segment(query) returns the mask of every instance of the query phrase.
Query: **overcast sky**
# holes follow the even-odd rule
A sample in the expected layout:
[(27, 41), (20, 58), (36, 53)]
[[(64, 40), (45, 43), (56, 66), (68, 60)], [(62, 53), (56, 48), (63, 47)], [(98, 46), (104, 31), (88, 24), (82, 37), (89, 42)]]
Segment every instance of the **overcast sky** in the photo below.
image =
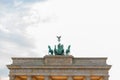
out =
[(119, 53), (120, 55), (120, 1), (118, 0), (0, 0), (0, 80), (8, 80), (8, 75), (9, 71), (6, 66), (7, 65), (12, 63), (11, 58), (12, 57), (43, 57), (43, 56), (48, 54), (48, 51), (47, 46), (50, 45), (53, 47), (57, 42), (56, 36), (61, 34), (62, 38), (61, 43), (65, 44), (65, 48), (67, 48), (67, 45), (71, 44), (71, 54), (75, 57), (108, 57), (107, 63), (111, 65), (112, 65), (112, 67), (109, 73), (110, 75), (110, 80), (119, 79), (119, 77), (120, 69), (119, 71), (120, 66), (119, 62), (120, 58)]

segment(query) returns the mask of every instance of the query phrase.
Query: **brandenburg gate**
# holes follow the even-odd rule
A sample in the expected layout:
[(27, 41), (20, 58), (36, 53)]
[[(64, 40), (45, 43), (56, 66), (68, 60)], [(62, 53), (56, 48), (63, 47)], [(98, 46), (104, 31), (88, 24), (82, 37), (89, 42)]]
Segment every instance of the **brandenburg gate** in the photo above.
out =
[[(106, 62), (107, 58), (105, 57), (75, 57), (69, 54), (70, 50), (70, 46), (69, 44), (68, 49), (64, 50), (63, 45), (60, 43), (54, 47), (54, 51), (51, 47), (52, 46), (48, 46), (49, 50), (49, 55), (46, 55), (43, 57), (38, 58), (34, 57), (26, 57), (28, 58), (20, 57), (16, 57), (12, 58), (12, 64), (6, 66), (10, 69), (9, 76), (10, 80), (109, 80), (109, 70), (111, 67), (111, 65), (108, 65)], [(60, 42), (60, 38), (61, 37), (58, 37), (58, 41)]]

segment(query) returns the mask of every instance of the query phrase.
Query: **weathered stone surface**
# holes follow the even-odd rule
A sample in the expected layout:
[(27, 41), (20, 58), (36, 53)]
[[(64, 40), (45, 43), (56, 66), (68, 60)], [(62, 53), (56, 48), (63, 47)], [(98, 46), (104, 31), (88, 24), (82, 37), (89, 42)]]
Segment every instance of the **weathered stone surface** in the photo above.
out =
[(72, 62), (73, 56), (65, 56), (57, 55), (55, 56), (46, 56), (44, 57), (45, 63), (45, 65), (72, 65)]
[(48, 55), (43, 58), (12, 58), (13, 62), (12, 66), (13, 65), (33, 65), (31, 66), (36, 65), (107, 65), (106, 62), (107, 57), (106, 59), (106, 57), (92, 58), (75, 58), (72, 56), (54, 56)]
[[(58, 56), (60, 55), (56, 56), (55, 56), (48, 55), (44, 56), (44, 58), (12, 58), (13, 62), (11, 65), (7, 65), (7, 66), (10, 70), (10, 75), (13, 76), (17, 76), (24, 75), (29, 76), (29, 75), (33, 76), (37, 75), (36, 76), (42, 75), (47, 76), (59, 76), (57, 75), (64, 76), (71, 76), (69, 75), (76, 76), (89, 76), (93, 75), (100, 76), (109, 76), (108, 72), (111, 67), (111, 65), (108, 65), (106, 62), (107, 58), (106, 57), (104, 58), (105, 57), (97, 58), (74, 58), (74, 57), (70, 55), (69, 57), (69, 55), (65, 56), (66, 55)], [(86, 80), (88, 80), (87, 77)]]
[(51, 70), (47, 69), (46, 70), (36, 69), (18, 69), (14, 70), (10, 70), (12, 71), (10, 73), (13, 75), (67, 75), (65, 76), (70, 75), (91, 75), (89, 74), (96, 75), (103, 75), (101, 76), (106, 75), (108, 75), (108, 71), (106, 70), (79, 70), (77, 69), (73, 70), (69, 69), (69, 70), (62, 69), (58, 69), (54, 70), (56, 69)]
[(44, 63), (44, 59), (42, 58), (21, 58), (23, 57), (19, 58), (15, 57), (16, 58), (12, 58), (13, 62), (12, 66), (13, 65), (43, 65)]

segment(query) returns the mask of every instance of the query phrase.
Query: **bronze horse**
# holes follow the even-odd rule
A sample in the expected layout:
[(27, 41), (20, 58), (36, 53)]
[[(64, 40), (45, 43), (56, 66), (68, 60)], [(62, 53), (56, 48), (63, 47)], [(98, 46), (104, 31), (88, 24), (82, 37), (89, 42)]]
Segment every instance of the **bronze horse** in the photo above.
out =
[(48, 46), (49, 51), (48, 52), (52, 54), (50, 55), (53, 55), (53, 51), (49, 45)]
[(71, 46), (69, 45), (67, 50), (66, 48), (66, 54), (67, 56), (69, 52), (70, 54), (70, 48)]

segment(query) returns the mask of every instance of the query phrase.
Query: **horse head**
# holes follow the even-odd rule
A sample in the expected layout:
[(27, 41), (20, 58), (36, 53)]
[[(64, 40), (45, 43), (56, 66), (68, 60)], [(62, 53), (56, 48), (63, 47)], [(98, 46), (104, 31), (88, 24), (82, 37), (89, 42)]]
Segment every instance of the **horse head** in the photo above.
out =
[(70, 48), (71, 46), (69, 45), (67, 50), (66, 48), (66, 54), (70, 53)]

